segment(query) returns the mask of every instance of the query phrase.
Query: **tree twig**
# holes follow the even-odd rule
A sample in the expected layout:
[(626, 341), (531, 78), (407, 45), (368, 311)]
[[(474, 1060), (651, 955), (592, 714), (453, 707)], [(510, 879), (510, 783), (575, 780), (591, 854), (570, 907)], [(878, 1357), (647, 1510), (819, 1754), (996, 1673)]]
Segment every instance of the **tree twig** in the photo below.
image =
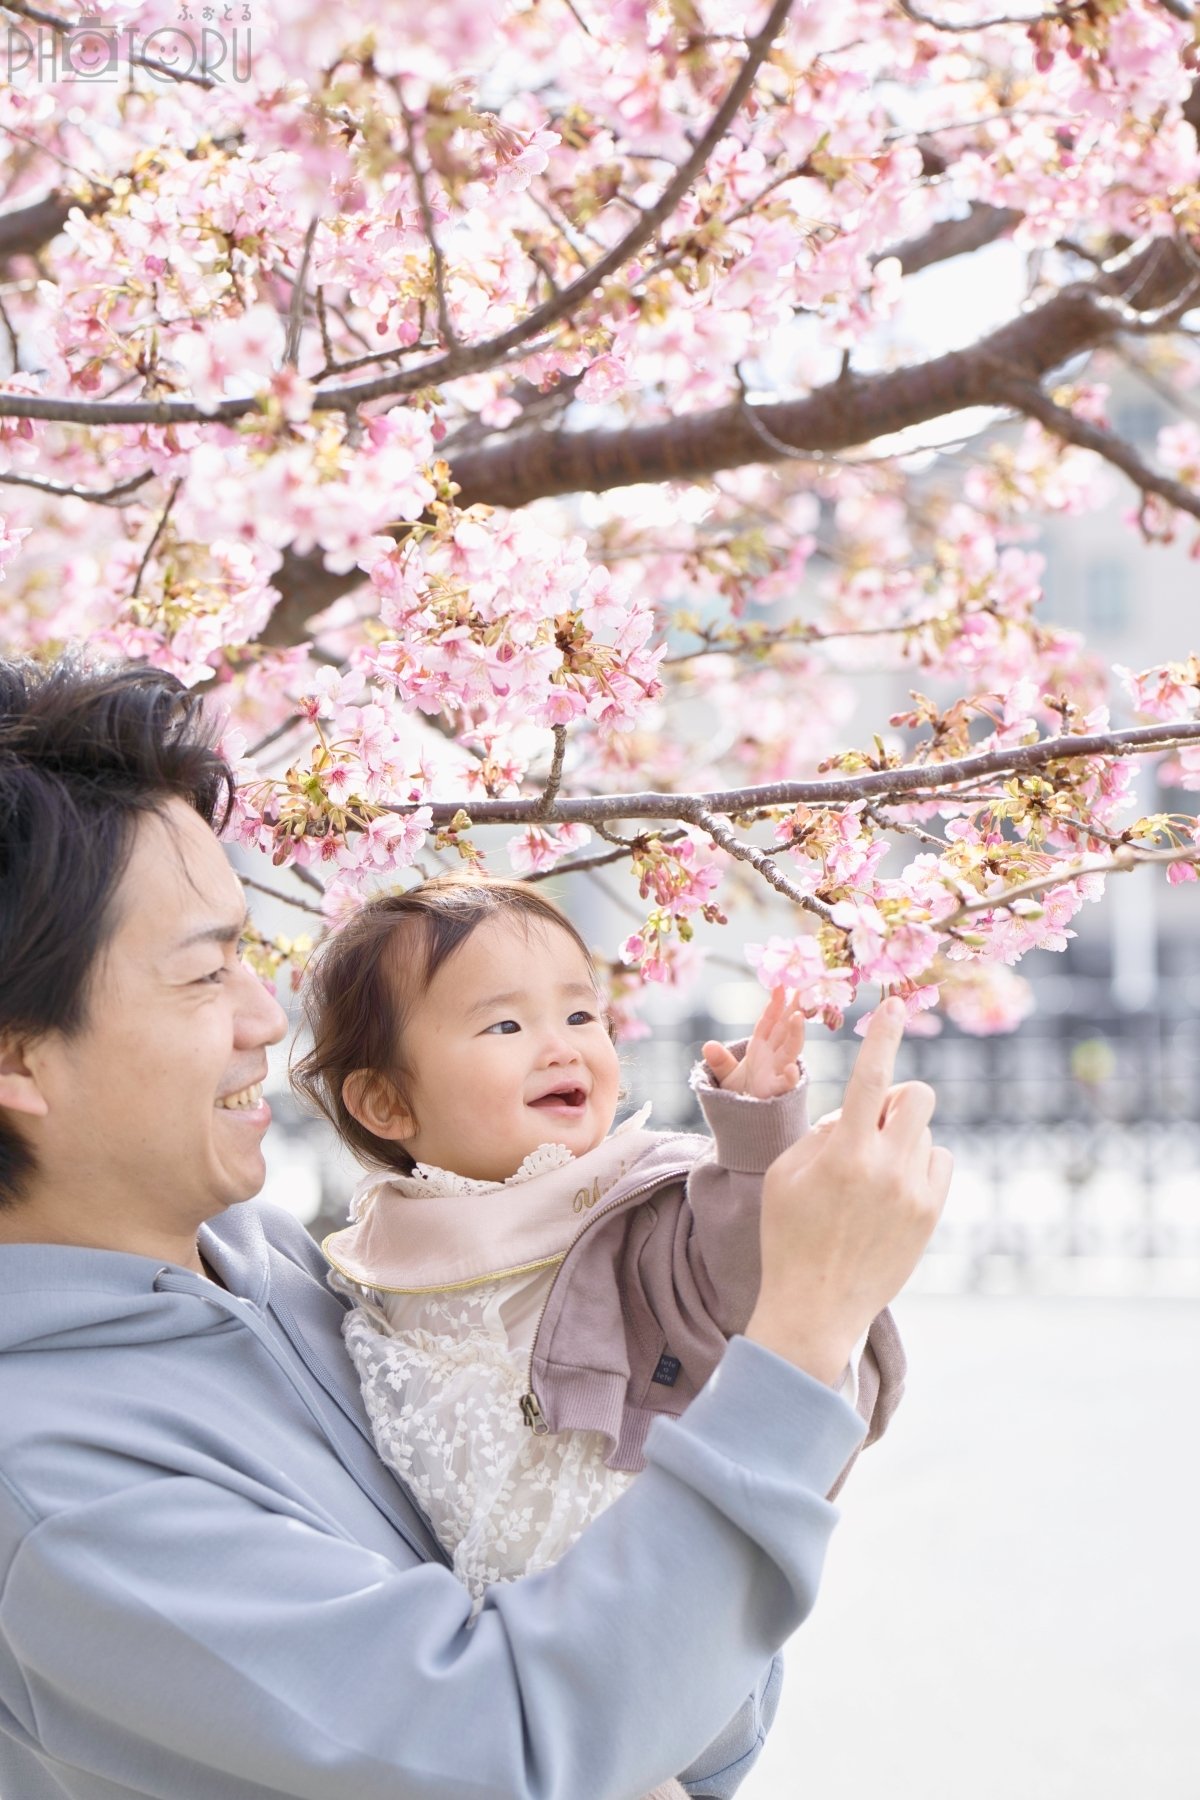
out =
[(10, 374), (19, 372), (20, 353), (17, 335), (10, 316), (0, 297), (0, 318), (8, 345), (11, 363)]
[(418, 155), (414, 117), (405, 99), (401, 82), (397, 80), (392, 83), (404, 124), (408, 165), (416, 191), (419, 209), (432, 263), (436, 305), (439, 327), (444, 344), (453, 349), (459, 348), (460, 341), (450, 314), (446, 282), (446, 265), (435, 224), (425, 171)]
[(1045, 12), (1013, 15), (1006, 14), (968, 22), (953, 22), (930, 16), (922, 12), (909, 0), (895, 0), (899, 10), (913, 22), (943, 32), (955, 34), (966, 34), (1011, 25), (1026, 27), (1039, 22), (1063, 22), (1073, 11), (1083, 11), (1089, 0), (1061, 0), (1061, 4)]
[(832, 910), (827, 903), (795, 886), (782, 872), (768, 853), (738, 838), (710, 812), (699, 806), (694, 806), (689, 817), (721, 848), (734, 858), (750, 865), (775, 889), (797, 905), (826, 920), (832, 919)]
[(554, 748), (552, 762), (544, 790), (539, 802), (540, 816), (545, 817), (552, 811), (561, 786), (567, 741), (567, 727), (562, 724), (557, 724), (552, 727), (554, 740)]
[(914, 837), (942, 853), (950, 847), (945, 840), (919, 826), (907, 821), (890, 820), (874, 806), (868, 804), (862, 808), (862, 815), (883, 830)]
[(240, 874), (239, 878), (243, 886), (292, 908), (324, 920), (324, 914), (321, 907), (298, 897), (286, 894), (244, 874)]
[(0, 483), (29, 488), (57, 498), (71, 498), (102, 505), (123, 504), (131, 494), (154, 478), (154, 469), (147, 469), (107, 489), (88, 489), (10, 471), (0, 472)]
[(174, 482), (155, 529), (139, 565), (130, 596), (131, 601), (138, 597), (145, 572), (169, 518), (172, 509), (183, 484), (182, 478), (177, 478)]
[(937, 929), (944, 930), (962, 923), (971, 917), (996, 910), (1010, 910), (1018, 901), (1034, 897), (1063, 884), (1094, 874), (1127, 873), (1137, 866), (1200, 862), (1200, 846), (1190, 845), (1168, 850), (1139, 850), (1127, 844), (1112, 858), (1100, 861), (1094, 860), (1065, 867), (1060, 865), (1054, 870), (993, 895), (981, 895), (963, 903), (952, 913), (937, 922)]
[[(560, 875), (591, 871), (627, 859), (635, 853), (639, 847), (638, 841), (620, 839), (610, 851), (559, 863), (549, 869), (528, 874), (523, 879), (529, 883), (554, 878)], [(668, 845), (689, 836), (684, 829), (653, 834), (659, 841)], [(612, 838), (613, 834), (602, 831), (601, 836)]]
[(299, 267), (294, 282), (289, 312), (284, 354), (285, 365), (297, 367), (303, 328), (307, 278), (315, 236), (319, 225), (319, 215), (314, 214), (310, 221), (304, 239)]
[(1055, 402), (1034, 384), (1011, 378), (997, 382), (996, 395), (1005, 395), (1013, 407), (1036, 420), (1053, 435), (1094, 453), (1124, 473), (1144, 493), (1153, 494), (1177, 509), (1200, 519), (1200, 493), (1150, 467), (1131, 445), (1114, 433), (1092, 424)]
[(322, 882), (306, 867), (302, 863), (293, 862), (287, 865), (291, 874), (297, 879), (323, 897), (326, 891)]
[(247, 757), (253, 759), (262, 754), (297, 726), (305, 722), (305, 714), (296, 713), (291, 715), (249, 747), (246, 752)]

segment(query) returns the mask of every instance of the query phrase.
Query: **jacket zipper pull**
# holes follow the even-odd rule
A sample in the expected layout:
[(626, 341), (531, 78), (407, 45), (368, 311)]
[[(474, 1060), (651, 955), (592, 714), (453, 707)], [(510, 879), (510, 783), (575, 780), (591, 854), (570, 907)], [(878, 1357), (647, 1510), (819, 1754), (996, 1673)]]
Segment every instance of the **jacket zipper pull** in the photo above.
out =
[(525, 1425), (534, 1431), (535, 1435), (547, 1435), (549, 1430), (536, 1396), (532, 1390), (521, 1397), (520, 1408)]

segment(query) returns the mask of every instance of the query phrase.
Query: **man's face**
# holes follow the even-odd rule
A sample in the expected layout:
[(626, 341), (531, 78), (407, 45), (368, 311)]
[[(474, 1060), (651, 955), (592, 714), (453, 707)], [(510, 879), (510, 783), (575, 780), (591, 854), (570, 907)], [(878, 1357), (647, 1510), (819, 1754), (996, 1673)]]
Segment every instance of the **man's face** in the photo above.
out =
[(275, 1000), (238, 956), (246, 909), (242, 889), (212, 831), (180, 800), (139, 821), (131, 855), (114, 897), (116, 928), (97, 958), (90, 980), (86, 1025), (75, 1035), (48, 1034), (32, 1053), (48, 1111), (32, 1135), (40, 1190), (80, 1223), (79, 1240), (133, 1249), (157, 1231), (186, 1238), (202, 1220), (257, 1193), (266, 1175), (261, 1143), (271, 1115), (258, 1087), (267, 1072), (266, 1047), (284, 1036), (287, 1018)]

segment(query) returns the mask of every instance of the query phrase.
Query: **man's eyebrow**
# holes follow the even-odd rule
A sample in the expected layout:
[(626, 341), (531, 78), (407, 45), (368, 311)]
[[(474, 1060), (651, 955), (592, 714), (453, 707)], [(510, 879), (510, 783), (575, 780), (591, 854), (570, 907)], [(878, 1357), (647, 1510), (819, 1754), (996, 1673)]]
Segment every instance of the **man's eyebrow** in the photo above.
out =
[[(526, 996), (524, 990), (511, 990), (490, 995), (473, 1004), (468, 1010), (469, 1016), (488, 1011), (502, 1005), (523, 1000)], [(593, 1000), (597, 998), (595, 988), (587, 983), (579, 982), (560, 984), (559, 992), (564, 996), (583, 995)]]
[(242, 938), (250, 921), (248, 909), (236, 922), (216, 922), (200, 927), (171, 945), (172, 952), (181, 951), (200, 943), (213, 943), (221, 945), (236, 944)]

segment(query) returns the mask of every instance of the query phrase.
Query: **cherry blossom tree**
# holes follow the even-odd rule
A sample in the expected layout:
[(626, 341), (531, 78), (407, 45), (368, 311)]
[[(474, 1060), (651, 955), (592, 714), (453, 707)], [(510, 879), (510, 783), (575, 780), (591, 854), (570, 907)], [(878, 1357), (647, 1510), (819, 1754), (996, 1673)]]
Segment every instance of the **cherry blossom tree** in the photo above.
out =
[[(1039, 522), (1123, 504), (1147, 559), (1200, 518), (1200, 431), (1186, 404), (1200, 380), (1199, 31), (1184, 0), (1074, 0), (1008, 15), (1004, 0), (947, 0), (944, 18), (905, 0), (306, 0), (115, 0), (82, 10), (8, 2), (0, 111), (0, 553), (5, 651), (50, 655), (69, 642), (167, 667), (219, 708), (241, 783), (234, 836), (265, 859), (250, 879), (296, 907), (299, 936), (253, 947), (274, 974), (375, 889), (462, 859), (541, 878), (617, 880), (635, 928), (611, 954), (615, 1006), (630, 1029), (643, 983), (685, 979), (694, 929), (767, 892), (786, 898), (790, 922), (748, 952), (764, 985), (786, 984), (829, 1023), (881, 990), (905, 995), (913, 1021), (939, 1007), (969, 1031), (1011, 1027), (1028, 1003), (1013, 966), (1031, 948), (1063, 948), (1075, 913), (1115, 874), (1148, 860), (1195, 881), (1200, 828), (1191, 814), (1139, 816), (1130, 792), (1138, 758), (1167, 759), (1177, 786), (1200, 787), (1200, 660), (1113, 674), (1043, 612)], [(1025, 276), (1024, 300), (1006, 321), (945, 352), (899, 327), (921, 272), (1005, 241)], [(1112, 373), (1133, 360), (1175, 404), (1152, 457), (1120, 437), (1105, 414)], [(877, 670), (911, 699), (862, 728), (855, 684)]]

